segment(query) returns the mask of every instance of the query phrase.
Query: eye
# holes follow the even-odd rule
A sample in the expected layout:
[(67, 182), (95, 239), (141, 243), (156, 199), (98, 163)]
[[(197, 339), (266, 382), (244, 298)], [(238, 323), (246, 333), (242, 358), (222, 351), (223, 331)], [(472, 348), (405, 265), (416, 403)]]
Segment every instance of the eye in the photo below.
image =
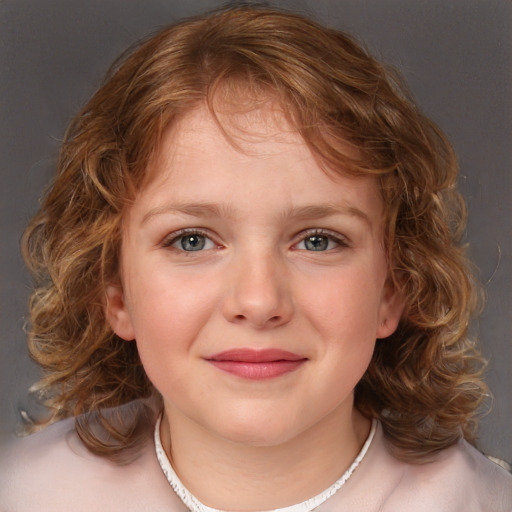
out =
[(199, 231), (184, 231), (177, 235), (173, 235), (169, 241), (164, 243), (164, 247), (170, 247), (182, 251), (191, 252), (212, 249), (215, 247), (215, 243), (205, 234)]
[(341, 246), (346, 247), (348, 246), (347, 242), (340, 236), (317, 230), (311, 233), (307, 233), (305, 237), (294, 247), (297, 249), (311, 251), (326, 251), (335, 249)]

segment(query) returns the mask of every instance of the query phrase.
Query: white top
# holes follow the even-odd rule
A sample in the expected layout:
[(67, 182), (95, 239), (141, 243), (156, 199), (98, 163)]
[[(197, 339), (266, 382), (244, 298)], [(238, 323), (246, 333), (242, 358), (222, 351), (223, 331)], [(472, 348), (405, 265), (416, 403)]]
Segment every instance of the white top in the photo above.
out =
[[(2, 448), (0, 455), (0, 512), (90, 512), (94, 510), (113, 512), (186, 512), (187, 508), (171, 488), (158, 462), (152, 440), (153, 425), (148, 426), (148, 440), (139, 458), (132, 463), (121, 466), (88, 452), (74, 431), (72, 420), (65, 420), (25, 439), (18, 440)], [(317, 507), (314, 512), (512, 512), (512, 476), (463, 441), (443, 452), (437, 461), (421, 465), (412, 465), (395, 459), (387, 450), (381, 427), (377, 425), (375, 436), (359, 466), (341, 488)]]
[[(191, 512), (223, 512), (205, 505), (196, 498), (182, 483), (171, 464), (161, 443), (160, 432), (161, 415), (155, 424), (154, 439), (157, 459), (163, 472), (172, 488), (181, 500)], [(346, 482), (352, 475), (366, 454), (374, 438), (378, 422), (374, 419), (368, 437), (359, 453), (344, 474), (329, 487), (319, 494), (303, 502), (286, 507), (277, 509), (271, 512), (311, 512), (334, 495)]]

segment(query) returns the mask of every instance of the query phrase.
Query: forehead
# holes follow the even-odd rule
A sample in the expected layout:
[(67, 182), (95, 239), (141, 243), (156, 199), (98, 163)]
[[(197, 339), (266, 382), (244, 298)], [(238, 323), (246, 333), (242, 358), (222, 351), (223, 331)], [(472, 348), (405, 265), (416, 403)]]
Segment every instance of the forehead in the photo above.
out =
[[(211, 108), (205, 105), (200, 105), (180, 118), (176, 123), (164, 132), (160, 154), (164, 159), (173, 156), (177, 156), (184, 146), (188, 151), (190, 145), (199, 137), (210, 140), (214, 140), (219, 150), (234, 151), (239, 153), (240, 157), (247, 156), (263, 157), (270, 156), (275, 151), (283, 151), (286, 146), (293, 145), (297, 147), (305, 146), (304, 141), (299, 134), (297, 129), (290, 123), (283, 108), (273, 99), (255, 101), (241, 99), (220, 102), (216, 101)], [(197, 147), (197, 151), (201, 152), (201, 148)]]
[[(163, 133), (153, 159), (148, 167), (149, 182), (155, 173), (161, 173), (163, 168), (172, 168), (172, 160), (178, 157), (183, 148), (188, 154), (191, 146), (195, 146), (194, 154), (200, 154), (205, 150), (196, 143), (199, 138), (208, 139), (215, 139), (216, 144), (220, 143), (219, 149), (239, 151), (240, 156), (269, 157), (275, 152), (279, 153), (293, 146), (299, 151), (298, 157), (311, 159), (333, 179), (340, 175), (352, 175), (341, 165), (334, 169), (323, 161), (319, 155), (312, 152), (292, 120), (292, 115), (274, 93), (258, 91), (254, 93), (237, 91), (234, 97), (227, 98), (217, 91), (208, 103), (200, 103), (177, 118)], [(330, 144), (339, 155), (344, 155), (352, 164), (362, 162), (366, 159), (351, 141), (338, 137), (337, 140), (332, 139)], [(321, 127), (317, 127), (315, 131), (323, 131)]]
[[(276, 103), (269, 102), (248, 108), (234, 109), (232, 104), (228, 108), (216, 110), (215, 116), (204, 106), (189, 112), (164, 133), (157, 156), (150, 169), (151, 180), (146, 188), (148, 193), (140, 194), (155, 202), (174, 200), (178, 202), (210, 202), (214, 201), (235, 202), (242, 196), (248, 201), (257, 202), (262, 208), (269, 207), (272, 200), (280, 202), (285, 209), (299, 203), (308, 205), (323, 204), (360, 203), (377, 216), (381, 210), (380, 194), (374, 177), (351, 177), (341, 169), (337, 172), (327, 169), (313, 153)], [(348, 144), (344, 149), (353, 159), (358, 157), (350, 154), (352, 150)]]

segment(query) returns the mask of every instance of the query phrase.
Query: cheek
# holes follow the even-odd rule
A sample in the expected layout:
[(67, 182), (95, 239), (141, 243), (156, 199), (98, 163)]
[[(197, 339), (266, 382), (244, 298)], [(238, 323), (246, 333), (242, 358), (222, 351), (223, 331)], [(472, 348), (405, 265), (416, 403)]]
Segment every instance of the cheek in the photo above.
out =
[(304, 283), (301, 292), (305, 312), (318, 329), (332, 336), (339, 334), (339, 338), (347, 342), (352, 338), (357, 339), (375, 338), (380, 306), (381, 286), (380, 281), (367, 272), (347, 272), (339, 271), (331, 274), (328, 279), (322, 279), (321, 284), (315, 283)]
[(380, 283), (371, 272), (355, 272), (345, 273), (341, 271), (332, 275), (330, 280), (323, 280), (322, 287), (304, 288), (310, 290), (303, 310), (308, 322), (316, 332), (320, 334), (317, 355), (323, 362), (326, 374), (331, 375), (333, 388), (345, 391), (353, 389), (366, 370), (371, 360), (375, 346), (378, 324), (381, 289)]
[(131, 283), (129, 308), (134, 327), (136, 341), (142, 361), (148, 373), (153, 366), (164, 368), (173, 362), (177, 356), (190, 350), (216, 306), (216, 294), (213, 286), (206, 287), (202, 279), (195, 280), (175, 272), (153, 272), (143, 279), (133, 279)]

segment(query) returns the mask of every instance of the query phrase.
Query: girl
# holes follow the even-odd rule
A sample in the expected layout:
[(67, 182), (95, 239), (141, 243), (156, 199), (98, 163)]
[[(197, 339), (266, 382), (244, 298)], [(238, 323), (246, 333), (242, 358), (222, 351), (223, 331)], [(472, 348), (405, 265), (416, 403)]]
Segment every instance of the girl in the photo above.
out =
[(30, 352), (47, 372), (38, 386), (52, 414), (38, 425), (54, 425), (12, 447), (2, 477), (1, 510), (201, 510), (371, 511), (384, 510), (512, 511), (512, 478), (471, 446), (476, 437), (478, 409), (486, 395), (482, 359), (468, 336), (468, 324), (477, 307), (477, 289), (460, 242), (464, 224), (464, 206), (455, 186), (457, 162), (444, 135), (413, 106), (396, 79), (346, 35), (298, 16), (265, 8), (238, 7), (187, 20), (157, 34), (124, 59), (71, 125), (62, 148), (56, 179), (24, 237), (25, 257), (38, 282), (31, 301)]

